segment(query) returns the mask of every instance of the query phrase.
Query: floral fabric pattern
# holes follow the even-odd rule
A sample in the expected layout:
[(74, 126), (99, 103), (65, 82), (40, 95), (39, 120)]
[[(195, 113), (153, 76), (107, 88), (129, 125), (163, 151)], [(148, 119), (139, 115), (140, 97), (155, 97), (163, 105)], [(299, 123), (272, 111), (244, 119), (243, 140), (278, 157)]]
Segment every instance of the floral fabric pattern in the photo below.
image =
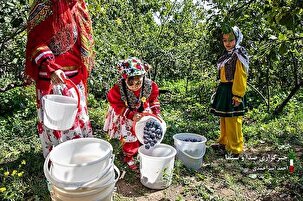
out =
[(113, 108), (110, 106), (107, 113), (105, 122), (104, 127), (104, 129), (106, 132), (107, 130), (110, 137), (111, 138), (116, 138), (121, 140), (119, 141), (128, 142), (133, 142), (137, 141), (137, 140), (136, 136), (132, 133), (131, 128), (132, 130), (133, 121), (129, 119), (128, 119), (124, 116), (116, 114)]

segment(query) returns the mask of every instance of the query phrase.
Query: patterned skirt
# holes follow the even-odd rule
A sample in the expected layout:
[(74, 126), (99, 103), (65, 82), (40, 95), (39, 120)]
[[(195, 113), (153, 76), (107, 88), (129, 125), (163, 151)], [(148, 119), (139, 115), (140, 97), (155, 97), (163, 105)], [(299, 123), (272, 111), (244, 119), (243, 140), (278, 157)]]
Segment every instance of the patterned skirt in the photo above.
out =
[(109, 106), (108, 112), (107, 112), (103, 130), (107, 132), (110, 138), (116, 138), (123, 142), (136, 142), (137, 138), (134, 133), (133, 128), (133, 121), (121, 115), (118, 114), (117, 115), (112, 106)]
[[(42, 100), (41, 102), (42, 97), (48, 93), (48, 90), (41, 90), (37, 89), (37, 105), (38, 119), (38, 123), (37, 127), (42, 146), (43, 154), (45, 158), (52, 149), (55, 146), (65, 141), (78, 138), (93, 137), (91, 124), (90, 124), (87, 107), (86, 103), (85, 88), (82, 82), (77, 85), (77, 87), (80, 93), (80, 111), (77, 113), (75, 121), (72, 128), (68, 130), (63, 131), (55, 130), (50, 129), (43, 124), (43, 113)], [(67, 89), (65, 85), (57, 85), (53, 87), (53, 94), (62, 94), (67, 96), (76, 97), (75, 89), (71, 88), (72, 89)]]
[(243, 99), (239, 106), (235, 107), (233, 106), (232, 101), (233, 96), (232, 91), (232, 83), (230, 82), (228, 83), (220, 83), (214, 96), (213, 103), (212, 101), (210, 112), (214, 114), (216, 116), (226, 117), (243, 116), (246, 111), (245, 108), (245, 100)]

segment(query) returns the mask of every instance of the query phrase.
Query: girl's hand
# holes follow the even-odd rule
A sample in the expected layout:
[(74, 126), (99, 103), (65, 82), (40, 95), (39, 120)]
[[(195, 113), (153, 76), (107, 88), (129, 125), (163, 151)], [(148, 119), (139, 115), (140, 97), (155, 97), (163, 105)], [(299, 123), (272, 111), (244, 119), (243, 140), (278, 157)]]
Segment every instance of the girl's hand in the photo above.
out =
[(237, 101), (239, 100), (234, 99), (233, 98), (232, 103), (234, 107), (238, 107), (239, 106), (241, 102)]
[(64, 84), (64, 80), (66, 77), (63, 71), (59, 69), (55, 71), (51, 74), (50, 78), (51, 76), (51, 80), (52, 84), (56, 85), (60, 84)]
[(138, 113), (136, 113), (133, 117), (133, 121), (138, 121), (142, 118), (142, 114)]

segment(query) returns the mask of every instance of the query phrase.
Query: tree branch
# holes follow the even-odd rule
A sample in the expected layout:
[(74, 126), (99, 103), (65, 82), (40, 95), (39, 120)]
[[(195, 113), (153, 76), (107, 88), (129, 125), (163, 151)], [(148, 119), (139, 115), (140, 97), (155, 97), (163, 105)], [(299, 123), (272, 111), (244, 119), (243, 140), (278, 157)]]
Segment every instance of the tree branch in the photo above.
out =
[(303, 81), (301, 80), (291, 91), (287, 98), (278, 106), (276, 108), (274, 112), (274, 115), (276, 115), (280, 114), (283, 110), (283, 109), (294, 95), (297, 93), (301, 86), (302, 88), (303, 84)]
[(257, 0), (250, 0), (249, 2), (245, 3), (244, 3), (240, 6), (239, 7), (235, 7), (235, 8), (228, 11), (228, 13), (230, 13), (238, 11), (243, 8), (247, 6), (248, 6), (255, 1)]
[(5, 44), (16, 37), (18, 35), (23, 32), (26, 28), (26, 23), (23, 23), (22, 26), (18, 27), (20, 28), (18, 29), (10, 35), (3, 39), (1, 44), (0, 45), (0, 52), (2, 52), (4, 47), (5, 47)]
[(24, 83), (12, 83), (10, 84), (9, 84), (6, 86), (2, 88), (0, 88), (0, 93), (5, 92), (17, 87), (21, 87), (24, 86)]
[(265, 96), (257, 89), (251, 84), (250, 83), (246, 83), (256, 92), (257, 92), (264, 101), (268, 107), (269, 104)]

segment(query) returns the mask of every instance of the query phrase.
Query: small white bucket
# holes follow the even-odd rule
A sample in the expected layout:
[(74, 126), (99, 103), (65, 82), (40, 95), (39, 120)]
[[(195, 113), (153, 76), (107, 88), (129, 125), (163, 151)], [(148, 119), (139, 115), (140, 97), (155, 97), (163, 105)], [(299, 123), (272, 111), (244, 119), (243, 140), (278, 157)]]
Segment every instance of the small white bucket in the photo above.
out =
[(43, 124), (47, 127), (54, 130), (66, 130), (70, 129), (73, 125), (78, 111), (80, 106), (80, 95), (78, 90), (76, 86), (73, 82), (69, 80), (65, 80), (66, 85), (72, 86), (76, 91), (77, 97), (78, 95), (77, 99), (70, 97), (59, 95), (50, 94), (42, 96), (43, 118)]
[(145, 186), (151, 189), (163, 189), (168, 187), (172, 183), (172, 179), (174, 166), (174, 162), (176, 153), (176, 149), (171, 146), (164, 144), (158, 144), (152, 149), (146, 150), (143, 145), (139, 147), (138, 154), (140, 165), (141, 183)]
[(134, 125), (136, 136), (141, 144), (144, 144), (144, 137), (143, 139), (144, 133), (144, 128), (146, 124), (148, 121), (153, 119), (153, 120), (157, 121), (160, 125), (162, 129), (162, 134), (161, 139), (157, 141), (157, 143), (153, 146), (155, 146), (161, 143), (164, 137), (164, 135), (166, 132), (166, 124), (164, 120), (160, 118), (155, 115), (151, 114), (145, 114), (138, 122), (134, 122)]
[(56, 146), (50, 153), (45, 162), (46, 168), (48, 165), (50, 159), (51, 163), (51, 174), (54, 180), (65, 183), (79, 183), (79, 184), (95, 180), (103, 176), (106, 170), (110, 169), (113, 162), (113, 155), (112, 153), (113, 149), (111, 144), (104, 140), (95, 138), (80, 138), (77, 139), (66, 141)]
[(178, 133), (180, 134), (176, 134), (173, 136), (175, 148), (177, 149), (177, 158), (181, 160), (186, 167), (192, 169), (196, 170), (200, 169), (201, 166), (203, 162), (203, 157), (205, 153), (206, 149), (206, 145), (205, 144), (207, 140), (205, 137), (197, 134), (191, 133)]

